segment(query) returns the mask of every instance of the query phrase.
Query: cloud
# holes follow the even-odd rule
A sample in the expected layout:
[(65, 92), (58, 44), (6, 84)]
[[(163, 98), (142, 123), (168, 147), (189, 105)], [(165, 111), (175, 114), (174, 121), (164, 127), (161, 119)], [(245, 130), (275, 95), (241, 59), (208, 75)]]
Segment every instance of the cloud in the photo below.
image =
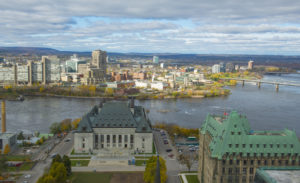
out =
[(100, 48), (110, 51), (133, 52), (166, 52), (189, 53), (246, 53), (269, 54), (275, 53), (286, 54), (299, 54), (300, 50), (300, 1), (290, 0), (254, 0), (250, 1), (234, 0), (221, 1), (217, 0), (187, 0), (183, 1), (161, 0), (130, 0), (126, 1), (120, 0), (109, 1), (95, 0), (84, 1), (80, 0), (45, 0), (41, 1), (33, 0), (0, 0), (0, 46), (40, 46), (51, 47), (64, 50), (80, 50), (85, 51)]

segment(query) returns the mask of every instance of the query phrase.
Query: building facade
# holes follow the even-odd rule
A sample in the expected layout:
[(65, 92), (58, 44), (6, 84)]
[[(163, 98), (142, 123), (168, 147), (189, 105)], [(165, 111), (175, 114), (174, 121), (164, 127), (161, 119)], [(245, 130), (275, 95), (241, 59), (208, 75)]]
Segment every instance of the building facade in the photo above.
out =
[(220, 65), (218, 64), (216, 64), (212, 66), (212, 73), (220, 73)]
[(251, 130), (247, 118), (234, 111), (228, 115), (220, 116), (208, 115), (200, 130), (199, 141), (199, 165), (198, 178), (201, 183), (250, 183), (254, 182), (256, 171), (261, 167), (300, 167), (300, 143), (295, 132), (286, 129), (281, 131), (255, 131)]
[(131, 153), (138, 152), (152, 153), (153, 137), (151, 124), (146, 115), (144, 108), (140, 106), (135, 106), (132, 99), (130, 103), (117, 101), (113, 101), (100, 104), (99, 106), (95, 106), (89, 113), (83, 116), (78, 127), (78, 131), (74, 135), (74, 149), (76, 153), (91, 152), (100, 156), (129, 156)]

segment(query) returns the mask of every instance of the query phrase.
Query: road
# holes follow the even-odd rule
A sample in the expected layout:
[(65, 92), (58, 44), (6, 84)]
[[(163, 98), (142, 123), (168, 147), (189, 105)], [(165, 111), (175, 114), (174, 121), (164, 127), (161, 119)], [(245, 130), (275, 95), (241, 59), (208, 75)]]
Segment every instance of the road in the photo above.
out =
[(172, 152), (175, 156), (176, 154), (176, 149), (172, 146), (169, 144), (165, 144), (163, 143), (163, 139), (159, 132), (158, 131), (154, 131), (154, 138), (156, 145), (157, 150), (160, 156), (164, 158), (166, 160), (167, 172), (168, 180), (167, 178), (167, 183), (180, 183), (180, 180), (178, 176), (181, 170), (181, 166), (174, 156), (173, 158), (168, 157), (168, 152), (167, 154), (166, 149), (172, 149)]
[[(52, 158), (49, 156), (47, 156), (45, 160), (38, 160), (38, 162), (31, 171), (23, 172), (26, 173), (16, 182), (18, 183), (22, 183), (25, 181), (27, 181), (29, 183), (36, 183), (40, 176), (41, 177), (43, 174), (45, 169), (50, 167), (51, 161), (52, 163)], [(59, 144), (58, 143), (50, 153), (50, 155), (56, 153), (62, 156), (65, 155), (69, 154), (71, 152), (73, 145), (73, 135), (74, 134), (70, 133), (65, 137), (65, 139), (70, 138), (71, 140), (67, 142), (66, 143), (63, 139)], [(29, 174), (32, 176), (29, 178), (25, 178), (25, 175), (26, 175)], [(43, 155), (41, 155), (46, 153), (42, 151), (40, 157), (43, 157)], [(55, 142), (54, 140), (53, 143)]]

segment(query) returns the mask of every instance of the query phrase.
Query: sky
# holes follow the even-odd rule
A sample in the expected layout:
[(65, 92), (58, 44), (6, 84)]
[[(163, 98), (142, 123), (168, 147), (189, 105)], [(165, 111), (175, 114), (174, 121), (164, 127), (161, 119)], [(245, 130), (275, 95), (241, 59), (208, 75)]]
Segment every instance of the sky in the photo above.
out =
[(111, 52), (172, 53), (221, 54), (260, 54), (283, 55), (300, 55), (300, 0), (294, 0), (173, 0), (84, 0), (0, 0), (0, 46), (46, 47), (68, 51), (90, 51), (96, 49), (105, 50)]

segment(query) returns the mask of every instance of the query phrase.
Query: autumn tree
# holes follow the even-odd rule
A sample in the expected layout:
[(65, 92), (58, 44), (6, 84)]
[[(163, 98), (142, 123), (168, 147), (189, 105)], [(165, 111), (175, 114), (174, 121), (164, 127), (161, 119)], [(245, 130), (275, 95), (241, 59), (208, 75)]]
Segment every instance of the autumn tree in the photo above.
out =
[(70, 174), (71, 176), (71, 162), (68, 156), (64, 155), (62, 159), (62, 161), (66, 169), (68, 177)]
[(57, 134), (61, 132), (60, 124), (56, 122), (54, 123), (50, 126), (50, 133), (55, 134)]
[(0, 154), (0, 176), (3, 172), (7, 171), (7, 167), (8, 165), (7, 164), (7, 160), (5, 156), (1, 156)]
[(6, 144), (3, 152), (4, 154), (8, 154), (10, 152), (10, 148), (9, 144)]
[(50, 169), (49, 174), (54, 178), (55, 182), (56, 183), (65, 183), (67, 178), (67, 172), (65, 167), (63, 163), (62, 163), (57, 162), (53, 163)]
[(72, 121), (72, 127), (73, 129), (77, 129), (78, 127), (78, 125), (81, 120), (81, 118), (78, 118)]
[(61, 131), (66, 132), (64, 131), (69, 131), (73, 128), (72, 127), (71, 119), (63, 119), (65, 120), (61, 121), (60, 126)]
[(105, 92), (108, 96), (112, 96), (114, 92), (113, 88), (106, 88)]
[[(145, 167), (144, 177), (143, 177), (145, 182), (148, 183), (154, 183), (155, 179), (156, 170), (157, 166), (157, 158), (156, 156), (152, 156), (147, 162), (146, 169)], [(167, 173), (166, 175), (167, 170), (166, 168), (166, 164), (165, 160), (161, 157), (159, 157), (160, 170), (161, 182), (164, 183), (166, 182), (167, 178)]]
[(195, 154), (180, 154), (178, 158), (179, 162), (187, 167), (188, 171), (190, 171), (192, 166), (195, 161), (196, 159), (197, 161), (197, 155)]

